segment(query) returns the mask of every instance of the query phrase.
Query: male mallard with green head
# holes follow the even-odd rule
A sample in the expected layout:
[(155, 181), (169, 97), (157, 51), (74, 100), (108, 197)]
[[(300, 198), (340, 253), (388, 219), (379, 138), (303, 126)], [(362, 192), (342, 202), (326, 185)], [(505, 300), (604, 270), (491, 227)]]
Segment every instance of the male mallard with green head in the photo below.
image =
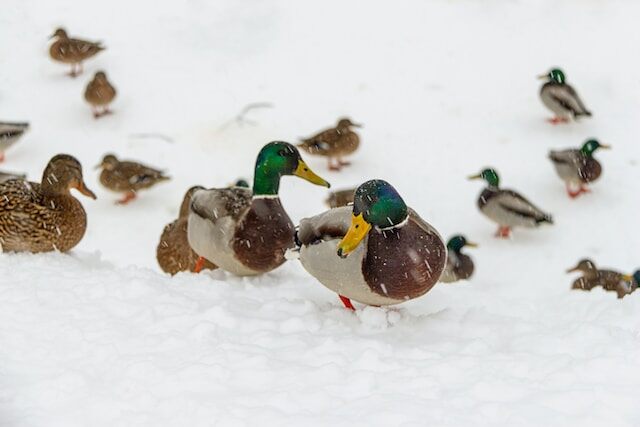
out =
[(449, 283), (469, 279), (472, 275), (474, 271), (474, 264), (472, 258), (468, 255), (462, 252), (463, 247), (469, 247), (474, 248), (478, 246), (477, 244), (470, 242), (462, 235), (455, 235), (447, 242), (447, 252), (448, 250), (447, 263), (445, 269), (439, 280), (440, 282)]
[(583, 193), (589, 192), (587, 185), (600, 177), (602, 170), (601, 164), (593, 157), (593, 153), (600, 148), (609, 150), (610, 146), (601, 143), (594, 139), (590, 139), (583, 144), (580, 149), (551, 150), (548, 155), (555, 167), (558, 176), (565, 182), (568, 195), (572, 198), (576, 198)]
[(202, 257), (217, 265), (224, 270), (240, 276), (257, 275), (273, 270), (285, 262), (284, 252), (294, 246), (294, 225), (286, 212), (283, 208), (278, 195), (281, 176), (295, 175), (317, 185), (329, 187), (329, 183), (312, 172), (302, 159), (297, 149), (289, 143), (276, 141), (266, 145), (261, 149), (256, 161), (253, 185), (253, 190), (239, 187), (203, 190), (198, 191), (193, 195), (188, 222), (188, 238), (190, 246)]
[(393, 186), (382, 180), (370, 180), (359, 186), (355, 193), (353, 206), (335, 208), (316, 216), (302, 220), (296, 235), (296, 242), (299, 249), (299, 258), (304, 268), (325, 286), (339, 295), (346, 308), (353, 309), (352, 300), (369, 305), (380, 306), (397, 304), (423, 295), (435, 285), (445, 268), (447, 253), (444, 242), (436, 230), (409, 207), (405, 203)]
[(82, 61), (83, 61), (95, 55), (106, 48), (99, 42), (91, 42), (79, 39), (69, 38), (66, 32), (63, 28), (58, 28), (50, 38), (55, 40), (49, 49), (50, 56), (53, 60), (71, 65), (70, 76), (75, 77), (82, 72)]
[(593, 261), (589, 259), (582, 259), (576, 266), (568, 270), (567, 273), (576, 272), (581, 272), (583, 276), (575, 280), (572, 285), (572, 289), (576, 289), (589, 291), (595, 287), (600, 286), (607, 291), (616, 292), (619, 299), (635, 290), (634, 283), (634, 277), (617, 272), (617, 271), (598, 269)]
[(360, 140), (358, 134), (351, 130), (351, 127), (361, 127), (361, 125), (352, 123), (349, 118), (343, 118), (338, 121), (336, 127), (327, 129), (309, 138), (303, 140), (298, 146), (310, 154), (324, 156), (328, 158), (329, 170), (339, 170), (343, 167), (351, 163), (346, 161), (341, 158), (352, 153), (359, 147)]
[(512, 227), (521, 227), (534, 228), (544, 223), (553, 224), (552, 216), (546, 213), (538, 208), (518, 193), (512, 190), (499, 188), (499, 177), (496, 171), (491, 168), (485, 168), (481, 173), (469, 177), (470, 180), (481, 179), (485, 180), (488, 185), (479, 196), (477, 204), (481, 212), (490, 219), (498, 224), (499, 228), (496, 233), (496, 237), (507, 238), (510, 236)]
[(22, 137), (29, 127), (28, 123), (0, 122), (0, 162), (4, 161), (5, 157), (5, 151), (13, 145)]
[(570, 118), (576, 119), (583, 116), (591, 117), (592, 113), (587, 110), (582, 101), (573, 87), (566, 83), (565, 75), (562, 70), (555, 68), (538, 78), (547, 80), (545, 84), (541, 87), (540, 94), (541, 99), (544, 105), (555, 114), (555, 117), (548, 120), (553, 124), (564, 123), (568, 122)]
[(135, 199), (139, 190), (150, 188), (156, 184), (171, 179), (162, 171), (134, 161), (122, 161), (112, 154), (108, 154), (103, 157), (102, 162), (95, 168), (102, 170), (100, 176), (100, 181), (103, 186), (112, 191), (120, 193), (124, 193), (124, 198), (115, 202), (118, 204), (126, 204)]
[(94, 118), (98, 118), (111, 113), (109, 107), (116, 95), (116, 90), (109, 81), (106, 76), (105, 72), (100, 71), (95, 74), (93, 79), (87, 85), (84, 96), (86, 101), (90, 104), (93, 112)]
[(70, 193), (70, 189), (74, 188), (84, 195), (96, 199), (94, 193), (86, 187), (83, 179), (82, 168), (78, 160), (69, 155), (59, 154), (52, 158), (45, 169), (41, 184), (20, 180), (11, 180), (0, 184), (0, 246), (3, 252), (12, 251), (37, 253), (57, 250), (64, 253), (76, 246), (84, 235), (87, 224), (86, 214), (80, 202)]

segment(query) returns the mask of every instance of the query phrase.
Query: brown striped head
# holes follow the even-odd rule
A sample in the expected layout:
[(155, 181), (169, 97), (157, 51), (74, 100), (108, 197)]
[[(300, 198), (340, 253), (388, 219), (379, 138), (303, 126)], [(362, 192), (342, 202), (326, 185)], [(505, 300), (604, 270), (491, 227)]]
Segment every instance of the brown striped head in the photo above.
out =
[(106, 154), (103, 158), (100, 164), (99, 164), (94, 168), (98, 169), (102, 169), (110, 171), (115, 169), (118, 165), (119, 161), (115, 155), (111, 154)]
[(204, 189), (204, 187), (200, 186), (193, 186), (187, 190), (182, 202), (179, 213), (179, 218), (186, 218), (188, 215), (192, 197), (196, 191)]
[(67, 39), (68, 37), (66, 32), (65, 29), (61, 28), (57, 28), (53, 34), (48, 38), (52, 39), (54, 38), (63, 39)]
[(74, 188), (84, 195), (93, 199), (97, 199), (95, 195), (92, 191), (88, 189), (83, 179), (82, 167), (79, 161), (75, 157), (65, 154), (58, 154), (51, 159), (44, 171), (41, 184), (44, 193), (59, 195), (69, 195), (69, 191)]

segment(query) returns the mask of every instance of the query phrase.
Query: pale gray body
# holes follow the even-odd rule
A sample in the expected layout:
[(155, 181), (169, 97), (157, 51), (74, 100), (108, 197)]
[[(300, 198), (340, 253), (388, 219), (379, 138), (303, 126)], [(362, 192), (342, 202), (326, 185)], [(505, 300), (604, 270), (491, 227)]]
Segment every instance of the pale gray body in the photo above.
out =
[(0, 122), (0, 153), (4, 152), (18, 141), (28, 129), (29, 125), (28, 123), (16, 123)]
[(586, 108), (575, 90), (570, 85), (553, 82), (548, 82), (542, 86), (540, 93), (541, 100), (545, 106), (555, 114), (558, 118), (568, 119), (583, 116), (591, 116), (591, 114)]
[(478, 200), (478, 206), (483, 214), (501, 226), (533, 228), (538, 227), (541, 223), (546, 222), (552, 223), (552, 219), (550, 215), (541, 210), (515, 191), (493, 187), (487, 187), (481, 194)]

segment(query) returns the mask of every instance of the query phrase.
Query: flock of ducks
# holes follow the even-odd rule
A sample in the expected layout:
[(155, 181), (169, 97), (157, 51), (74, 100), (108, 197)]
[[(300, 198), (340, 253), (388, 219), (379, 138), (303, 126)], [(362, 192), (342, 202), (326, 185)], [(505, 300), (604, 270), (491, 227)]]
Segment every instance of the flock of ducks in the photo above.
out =
[[(336, 125), (300, 142), (297, 146), (281, 141), (267, 143), (257, 155), (252, 186), (242, 179), (225, 188), (190, 187), (184, 196), (177, 219), (164, 228), (156, 252), (159, 265), (168, 274), (219, 268), (241, 277), (267, 273), (291, 259), (298, 259), (307, 272), (339, 296), (346, 308), (354, 309), (352, 301), (375, 306), (398, 304), (425, 294), (438, 282), (448, 283), (469, 279), (474, 273), (474, 262), (462, 249), (477, 246), (461, 235), (455, 235), (445, 242), (436, 229), (409, 207), (391, 184), (380, 179), (368, 180), (356, 188), (330, 193), (327, 211), (294, 224), (283, 207), (278, 195), (282, 176), (296, 176), (316, 185), (330, 187), (327, 181), (312, 171), (302, 158), (299, 149), (309, 154), (327, 157), (329, 170), (338, 170), (350, 164), (344, 158), (359, 148), (360, 138), (353, 128), (361, 126), (344, 117)], [(49, 161), (39, 183), (29, 182), (22, 174), (0, 173), (0, 244), (3, 251), (29, 252), (68, 251), (80, 242), (87, 228), (86, 211), (69, 190), (75, 189), (89, 198), (97, 198), (84, 182), (81, 164), (72, 155), (58, 154)], [(479, 211), (499, 226), (495, 237), (508, 238), (514, 228), (534, 228), (544, 224), (553, 224), (552, 216), (532, 203), (516, 191), (502, 188), (497, 170), (489, 167), (470, 177), (487, 183), (477, 200)], [(593, 157), (596, 150), (611, 148), (591, 138), (578, 148), (550, 152), (549, 156), (570, 197), (575, 198), (588, 191), (588, 185), (599, 178), (603, 166)], [(100, 184), (123, 196), (117, 203), (126, 204), (135, 199), (139, 191), (169, 179), (164, 172), (137, 162), (121, 160), (109, 153), (100, 161)], [(541, 101), (555, 114), (550, 123), (559, 124), (591, 115), (560, 69), (553, 69), (541, 77), (546, 80), (540, 91)], [(583, 259), (570, 271), (584, 274), (573, 283), (572, 289), (590, 290), (598, 286), (616, 293), (620, 299), (637, 289), (640, 282), (640, 269), (632, 275), (597, 268), (591, 260)], [(52, 59), (72, 66), (70, 75), (75, 77), (82, 73), (82, 63), (105, 49), (102, 44), (67, 37), (66, 30), (57, 29), (49, 52)], [(97, 72), (85, 91), (85, 98), (91, 105), (96, 118), (107, 114), (116, 93), (103, 72)], [(28, 129), (27, 123), (0, 123), (0, 160), (4, 160), (4, 151), (16, 142)]]

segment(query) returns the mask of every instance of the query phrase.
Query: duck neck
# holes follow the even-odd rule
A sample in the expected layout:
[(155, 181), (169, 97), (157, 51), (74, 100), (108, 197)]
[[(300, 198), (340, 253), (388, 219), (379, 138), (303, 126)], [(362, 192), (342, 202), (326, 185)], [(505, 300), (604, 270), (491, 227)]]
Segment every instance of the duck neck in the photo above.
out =
[(281, 174), (272, 170), (268, 170), (264, 165), (258, 164), (255, 169), (253, 185), (253, 196), (278, 196), (279, 188)]

